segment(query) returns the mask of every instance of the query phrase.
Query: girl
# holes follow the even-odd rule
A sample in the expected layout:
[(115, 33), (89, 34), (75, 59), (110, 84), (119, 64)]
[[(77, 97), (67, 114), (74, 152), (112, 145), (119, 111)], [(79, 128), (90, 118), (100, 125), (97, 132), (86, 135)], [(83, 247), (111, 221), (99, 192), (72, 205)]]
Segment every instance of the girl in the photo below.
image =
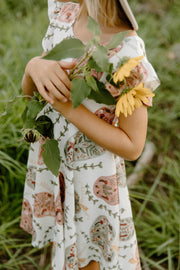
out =
[[(54, 124), (54, 137), (58, 142), (62, 160), (59, 170), (59, 178), (52, 175), (43, 162), (42, 155), (42, 139), (31, 145), (28, 162), (28, 169), (25, 186), (22, 214), (21, 227), (32, 234), (32, 242), (34, 246), (42, 247), (51, 241), (52, 248), (52, 269), (57, 270), (69, 269), (100, 270), (120, 269), (125, 270), (141, 270), (137, 245), (125, 175), (124, 159), (134, 160), (139, 157), (143, 149), (146, 137), (147, 123), (147, 106), (151, 106), (150, 102), (135, 110), (131, 116), (125, 117), (121, 113), (117, 124), (114, 115), (115, 106), (109, 106), (87, 99), (77, 108), (73, 110), (70, 95), (71, 84), (66, 72), (74, 67), (75, 62), (45, 60), (40, 57), (36, 57), (28, 61), (22, 83), (22, 88), (25, 95), (33, 95), (33, 91), (37, 91), (47, 100), (48, 104), (40, 114), (49, 116)], [(49, 7), (48, 11), (50, 20), (50, 25), (43, 40), (44, 55), (65, 38), (70, 37), (76, 37), (85, 43), (93, 37), (86, 27), (89, 15), (98, 21), (101, 29), (100, 42), (106, 44), (116, 32), (127, 32), (126, 36), (121, 44), (112, 50), (109, 56), (112, 63), (116, 66), (119, 59), (125, 56), (132, 58), (137, 56), (146, 55), (143, 41), (137, 34), (138, 25), (126, 0), (79, 0), (79, 3), (64, 1), (48, 0)], [(152, 91), (160, 84), (155, 72), (145, 56), (139, 65), (132, 70), (130, 83), (133, 87), (141, 82)], [(113, 86), (107, 83), (108, 90), (113, 92)]]

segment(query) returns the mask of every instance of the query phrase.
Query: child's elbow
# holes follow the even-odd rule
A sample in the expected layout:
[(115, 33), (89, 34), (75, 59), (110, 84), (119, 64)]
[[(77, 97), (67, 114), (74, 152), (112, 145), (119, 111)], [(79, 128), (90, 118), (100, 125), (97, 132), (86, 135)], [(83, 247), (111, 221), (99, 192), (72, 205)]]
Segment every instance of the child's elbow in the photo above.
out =
[(131, 153), (129, 157), (129, 161), (136, 161), (141, 155), (142, 151), (140, 152)]
[(143, 147), (141, 147), (133, 146), (128, 152), (127, 150), (126, 157), (124, 157), (126, 160), (133, 161), (137, 160), (141, 155), (143, 150)]

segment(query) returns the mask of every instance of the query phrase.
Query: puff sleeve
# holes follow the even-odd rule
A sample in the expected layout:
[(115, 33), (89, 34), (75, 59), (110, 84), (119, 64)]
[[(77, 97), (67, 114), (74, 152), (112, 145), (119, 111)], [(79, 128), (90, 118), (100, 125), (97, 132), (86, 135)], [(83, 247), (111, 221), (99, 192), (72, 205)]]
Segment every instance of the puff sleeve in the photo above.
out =
[(42, 45), (45, 52), (48, 52), (53, 48), (65, 38), (69, 37), (74, 35), (72, 28), (72, 25), (79, 11), (79, 5), (78, 3), (68, 2), (62, 2), (55, 0), (48, 0), (48, 14), (50, 23), (44, 38), (43, 37)]
[(56, 19), (58, 15), (58, 13), (62, 7), (64, 3), (56, 0), (48, 0), (48, 9), (49, 25), (46, 33), (42, 41), (42, 46), (44, 51), (46, 52), (50, 51), (53, 47), (54, 32), (55, 24)]
[(147, 75), (144, 81), (144, 86), (152, 91), (156, 90), (156, 89), (160, 84), (160, 82), (158, 77), (153, 67), (149, 61), (148, 60), (146, 54), (144, 41), (140, 38), (138, 36), (137, 43), (137, 44), (139, 52), (145, 55), (141, 62), (144, 67), (144, 68), (147, 73)]

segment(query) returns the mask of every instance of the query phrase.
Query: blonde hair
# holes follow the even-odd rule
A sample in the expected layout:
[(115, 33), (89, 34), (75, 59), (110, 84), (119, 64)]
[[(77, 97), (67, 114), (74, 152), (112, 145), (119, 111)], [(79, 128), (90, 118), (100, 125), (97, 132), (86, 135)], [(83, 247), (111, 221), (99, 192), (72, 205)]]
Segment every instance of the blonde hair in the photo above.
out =
[(123, 23), (122, 22), (129, 26), (132, 30), (133, 28), (130, 22), (122, 8), (120, 4), (119, 0), (84, 0), (82, 5), (81, 12), (86, 12), (88, 16), (90, 16), (95, 19), (95, 20), (100, 21), (104, 24), (110, 27), (116, 27)]

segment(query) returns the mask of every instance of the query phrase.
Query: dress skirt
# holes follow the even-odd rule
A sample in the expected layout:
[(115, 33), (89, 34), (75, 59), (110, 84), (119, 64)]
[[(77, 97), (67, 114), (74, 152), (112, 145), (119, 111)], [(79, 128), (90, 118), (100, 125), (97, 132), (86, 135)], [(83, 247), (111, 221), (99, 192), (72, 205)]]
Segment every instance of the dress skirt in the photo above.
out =
[[(88, 138), (49, 105), (47, 105), (40, 114), (48, 116), (54, 122), (54, 134), (55, 138), (58, 142), (61, 156), (61, 163), (58, 177), (54, 176), (47, 168), (44, 163), (42, 157), (42, 146), (44, 142), (42, 138), (36, 143), (31, 144), (28, 162), (28, 169), (26, 177), (22, 213), (21, 227), (25, 230), (32, 234), (32, 245), (40, 248), (51, 242), (53, 247), (52, 266), (53, 270), (73, 269), (76, 270), (87, 265), (91, 260), (99, 262), (101, 270), (119, 269), (126, 270), (137, 270), (141, 269), (139, 259), (136, 236), (133, 222), (128, 190), (126, 183), (124, 160), (96, 144)], [(108, 118), (107, 109), (104, 117)], [(109, 113), (109, 119), (113, 116)]]

